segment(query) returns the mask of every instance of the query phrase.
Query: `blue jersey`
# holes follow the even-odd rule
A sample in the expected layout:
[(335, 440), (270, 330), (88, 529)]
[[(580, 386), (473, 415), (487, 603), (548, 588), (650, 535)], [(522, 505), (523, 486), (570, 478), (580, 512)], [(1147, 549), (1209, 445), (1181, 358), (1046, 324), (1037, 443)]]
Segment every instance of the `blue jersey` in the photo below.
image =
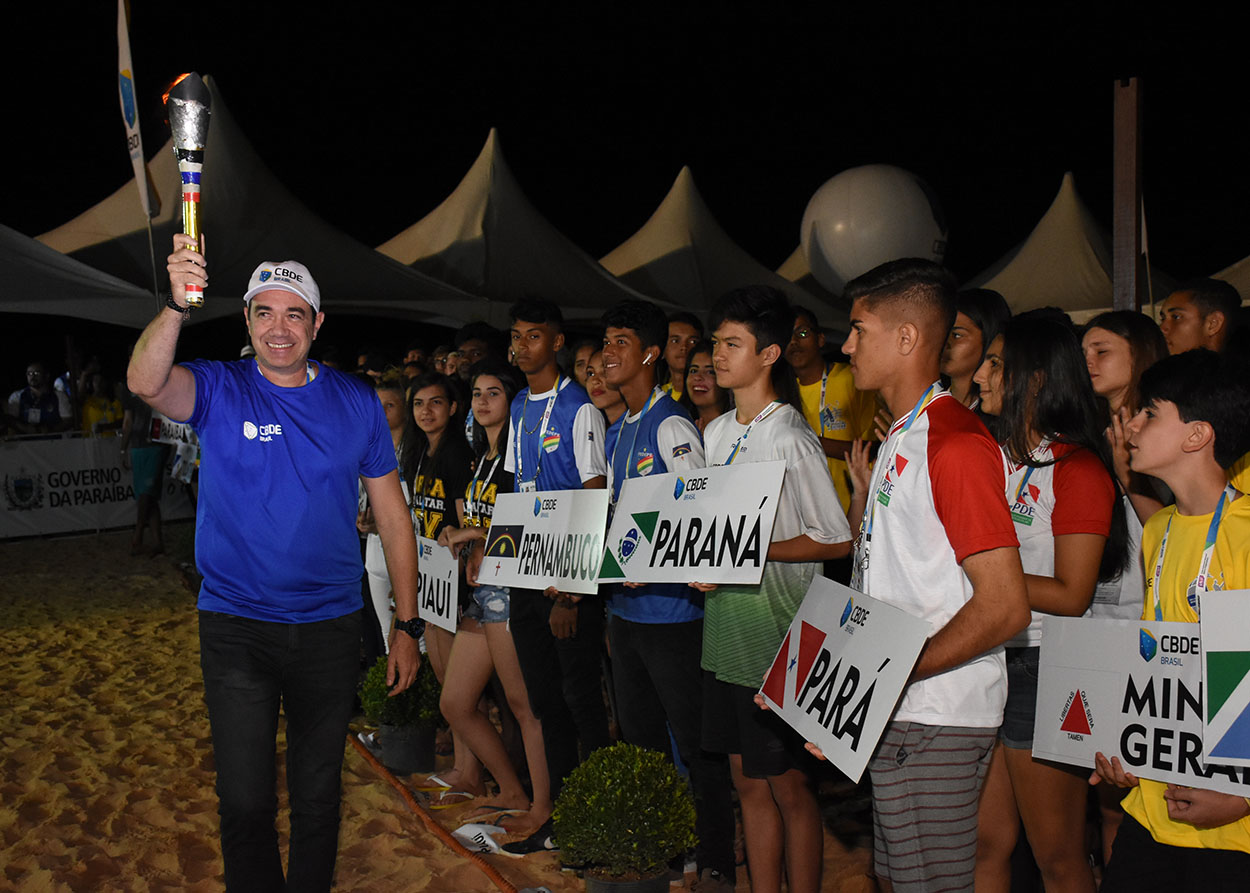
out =
[(331, 619), (359, 610), (362, 566), (356, 520), (359, 476), (377, 478), (397, 469), (393, 447), (379, 399), (368, 386), (324, 366), (312, 381), (299, 388), (278, 387), (263, 376), (253, 359), (228, 363), (196, 361), (186, 365), (195, 376), (195, 408), (188, 420), (199, 436), (202, 451), (196, 542), (197, 565), (204, 579), (199, 598), (200, 609), (277, 622), (300, 623)]
[(531, 397), (529, 388), (524, 389), (515, 397), (511, 407), (511, 421), (505, 469), (515, 473), (515, 491), (533, 490), (541, 491), (580, 489), (586, 480), (606, 473), (601, 445), (603, 441), (603, 416), (592, 404), (584, 389), (570, 379), (560, 376), (553, 390)]
[[(656, 390), (639, 416), (624, 414), (609, 428), (605, 438), (605, 453), (609, 464), (613, 503), (618, 500), (625, 479), (705, 467), (700, 436), (685, 410), (663, 391)], [(650, 584), (642, 588), (627, 588), (617, 582), (608, 586), (610, 612), (623, 619), (641, 623), (674, 623), (695, 620), (703, 616), (703, 594), (685, 584)]]

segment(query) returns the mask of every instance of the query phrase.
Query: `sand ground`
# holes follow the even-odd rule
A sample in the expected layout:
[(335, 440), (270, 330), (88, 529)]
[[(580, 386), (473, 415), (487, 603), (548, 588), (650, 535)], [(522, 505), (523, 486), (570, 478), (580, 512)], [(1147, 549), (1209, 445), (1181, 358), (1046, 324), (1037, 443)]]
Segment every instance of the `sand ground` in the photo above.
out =
[[(189, 558), (190, 525), (170, 525), (168, 554), (152, 558), (129, 558), (127, 532), (0, 543), (0, 891), (219, 891), (223, 886), (208, 718), (202, 698), (194, 596), (183, 583), (177, 564)], [(430, 833), (384, 779), (345, 741), (343, 816), (336, 889), (351, 891), (467, 893), (500, 889), (485, 873)], [(826, 818), (825, 890), (868, 890), (870, 828), (865, 827), (862, 797), (843, 784), (835, 796), (821, 798)], [(554, 893), (582, 890), (582, 881), (560, 867), (554, 856), (486, 857), (516, 890), (543, 885)], [(437, 822), (452, 830), (469, 806), (437, 812)], [(738, 890), (750, 889), (745, 869), (739, 868)], [(285, 842), (285, 813), (280, 813), (280, 833)]]

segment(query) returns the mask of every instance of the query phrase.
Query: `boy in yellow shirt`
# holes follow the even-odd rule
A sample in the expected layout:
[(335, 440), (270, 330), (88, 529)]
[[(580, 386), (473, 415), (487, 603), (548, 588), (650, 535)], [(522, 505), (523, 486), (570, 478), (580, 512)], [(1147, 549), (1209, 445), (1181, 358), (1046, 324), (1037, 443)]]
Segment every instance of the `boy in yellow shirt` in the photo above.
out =
[[(1227, 482), (1226, 469), (1244, 451), (1250, 413), (1250, 387), (1214, 352), (1198, 349), (1164, 359), (1143, 374), (1140, 385), (1142, 410), (1128, 423), (1130, 463), (1134, 471), (1155, 476), (1170, 486), (1177, 503), (1157, 513), (1145, 525), (1141, 544), (1146, 576), (1143, 619), (1197, 623), (1202, 591), (1250, 588), (1250, 501)], [(1127, 816), (1117, 835), (1101, 892), (1152, 890), (1240, 890), (1250, 883), (1250, 802), (1240, 796), (1140, 779), (1126, 772), (1117, 757), (1109, 761), (1100, 752), (1091, 784), (1101, 780), (1132, 789), (1122, 803)]]

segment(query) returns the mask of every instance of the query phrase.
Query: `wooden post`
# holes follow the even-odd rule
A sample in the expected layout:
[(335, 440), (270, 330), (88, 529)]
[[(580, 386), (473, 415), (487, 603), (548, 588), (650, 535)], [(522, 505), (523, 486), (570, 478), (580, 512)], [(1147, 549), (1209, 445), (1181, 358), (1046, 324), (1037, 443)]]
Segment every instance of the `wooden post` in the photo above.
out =
[(1141, 190), (1140, 95), (1137, 77), (1116, 81), (1114, 90), (1113, 203), (1113, 305), (1115, 309), (1140, 310), (1144, 275), (1141, 248), (1142, 243)]

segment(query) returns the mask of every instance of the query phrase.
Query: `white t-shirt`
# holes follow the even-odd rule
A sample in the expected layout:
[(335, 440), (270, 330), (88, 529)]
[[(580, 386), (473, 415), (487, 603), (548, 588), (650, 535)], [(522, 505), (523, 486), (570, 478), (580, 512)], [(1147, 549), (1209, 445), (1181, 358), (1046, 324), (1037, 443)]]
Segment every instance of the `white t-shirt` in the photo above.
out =
[[(1020, 545), (1021, 562), (1025, 573), (1046, 577), (1055, 575), (1055, 536), (1073, 534), (1109, 535), (1115, 488), (1109, 473), (1096, 455), (1088, 450), (1061, 443), (1043, 444), (1031, 453), (1035, 460), (1045, 462), (1058, 458), (1055, 464), (1034, 467), (1010, 462), (1006, 493)], [(1033, 610), (1030, 625), (1006, 644), (1010, 647), (1032, 647), (1041, 645), (1043, 614)]]
[[(760, 584), (723, 586), (706, 595), (703, 666), (728, 683), (758, 688), (820, 564), (767, 561)], [(784, 541), (804, 534), (818, 543), (848, 542), (851, 536), (818, 439), (799, 411), (785, 404), (754, 425), (735, 456), (733, 465), (781, 460), (787, 464), (770, 541)], [(709, 465), (724, 465), (748, 426), (737, 422), (734, 410), (710, 422), (704, 433), (705, 454)]]
[[(935, 634), (972, 598), (972, 585), (960, 566), (968, 555), (1018, 544), (1005, 500), (1006, 466), (1000, 449), (979, 419), (945, 391), (941, 391), (903, 434), (903, 419), (898, 419), (881, 450), (869, 489), (872, 520), (871, 539), (859, 538), (854, 559), (860, 568), (868, 557), (861, 584), (864, 592), (929, 622)], [(999, 646), (943, 673), (909, 684), (893, 719), (921, 724), (987, 728), (1000, 726), (1006, 697), (1006, 675), (1003, 648)]]

